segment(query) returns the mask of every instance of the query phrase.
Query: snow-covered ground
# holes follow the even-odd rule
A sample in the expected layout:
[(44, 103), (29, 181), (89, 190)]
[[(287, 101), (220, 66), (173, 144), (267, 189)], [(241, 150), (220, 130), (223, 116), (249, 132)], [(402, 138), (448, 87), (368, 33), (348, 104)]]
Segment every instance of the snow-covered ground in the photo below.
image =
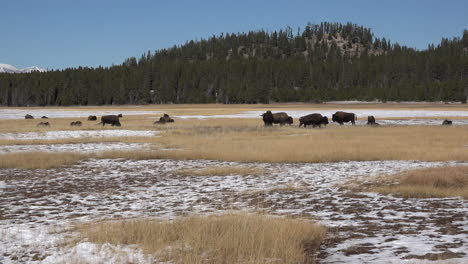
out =
[(0, 133), (0, 139), (9, 140), (16, 140), (20, 139), (27, 140), (49, 140), (69, 138), (110, 137), (149, 137), (156, 136), (160, 131), (146, 130), (131, 130), (113, 129), (111, 130), (79, 130), (51, 131), (39, 132), (17, 133)]
[[(306, 115), (314, 113), (319, 113), (331, 119), (332, 115), (337, 111), (351, 112), (356, 114), (358, 118), (367, 118), (367, 116), (374, 116), (378, 120), (388, 118), (396, 118), (427, 117), (427, 118), (434, 117), (468, 117), (468, 106), (466, 111), (442, 111), (420, 110), (392, 110), (370, 109), (348, 109), (326, 110), (319, 110), (321, 109), (302, 111), (275, 110), (272, 112), (286, 112), (290, 116), (294, 118), (299, 118)], [(217, 115), (194, 115), (176, 116), (177, 118), (184, 119), (188, 119), (193, 118), (197, 119), (220, 118), (260, 118), (260, 115), (266, 111), (249, 111), (239, 114)]]
[(132, 150), (149, 150), (151, 144), (141, 143), (134, 143), (112, 142), (102, 142), (98, 143), (90, 143), (68, 144), (27, 145), (0, 145), (0, 154), (10, 153), (25, 152), (70, 152), (91, 153), (102, 152), (116, 150), (123, 150), (127, 151)]
[[(206, 161), (144, 160), (143, 161), (118, 160), (88, 160), (72, 167), (42, 170), (0, 169), (0, 262), (30, 262), (41, 260), (45, 263), (62, 263), (66, 260), (78, 260), (88, 263), (110, 262), (117, 263), (137, 262), (142, 263), (154, 263), (155, 261), (134, 248), (107, 245), (100, 247), (84, 241), (72, 246), (63, 248), (62, 243), (69, 232), (56, 232), (73, 222), (118, 218), (144, 217), (173, 218), (187, 213), (192, 214), (220, 213), (232, 210), (243, 210), (252, 211), (259, 209), (278, 215), (292, 215), (316, 217), (324, 224), (330, 227), (330, 240), (319, 255), (320, 263), (400, 263), (406, 261), (416, 262), (414, 258), (430, 253), (452, 252), (457, 258), (452, 259), (454, 263), (468, 263), (468, 257), (468, 201), (456, 198), (430, 199), (405, 199), (371, 193), (354, 193), (335, 185), (352, 179), (390, 173), (416, 168), (439, 166), (457, 163), (405, 161), (386, 161), (291, 164), (243, 163)], [(201, 168), (227, 165), (261, 167), (267, 171), (266, 175), (236, 176), (182, 176), (175, 173), (175, 169)]]
[(45, 110), (37, 109), (0, 109), (0, 120), (19, 119), (24, 119), (26, 114), (31, 114), (34, 118), (39, 119), (43, 116), (47, 116), (49, 118), (83, 118), (87, 117), (91, 115), (99, 116), (106, 115), (112, 115), (123, 114), (123, 118), (128, 115), (149, 115), (160, 116), (163, 112), (155, 111), (130, 111), (118, 112), (118, 110), (112, 111), (96, 111), (82, 110), (84, 111), (61, 109), (43, 109)]

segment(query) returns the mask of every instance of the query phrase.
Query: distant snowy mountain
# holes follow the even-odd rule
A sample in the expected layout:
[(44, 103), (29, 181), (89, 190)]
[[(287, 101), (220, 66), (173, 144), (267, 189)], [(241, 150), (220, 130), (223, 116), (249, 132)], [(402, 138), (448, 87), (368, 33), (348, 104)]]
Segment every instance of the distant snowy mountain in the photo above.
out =
[(0, 73), (29, 73), (35, 71), (42, 72), (46, 72), (47, 70), (40, 68), (36, 66), (33, 66), (22, 69), (18, 69), (15, 67), (11, 65), (7, 64), (1, 64), (0, 62)]

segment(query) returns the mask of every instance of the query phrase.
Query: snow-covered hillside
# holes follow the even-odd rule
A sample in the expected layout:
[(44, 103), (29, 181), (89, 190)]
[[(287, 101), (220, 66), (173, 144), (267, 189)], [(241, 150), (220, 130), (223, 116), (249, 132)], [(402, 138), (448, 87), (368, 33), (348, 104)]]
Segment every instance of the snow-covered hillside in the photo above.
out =
[(38, 66), (33, 66), (22, 69), (18, 69), (15, 67), (11, 65), (7, 64), (1, 64), (0, 62), (0, 73), (29, 73), (35, 71), (41, 72), (45, 72), (47, 70), (37, 67)]

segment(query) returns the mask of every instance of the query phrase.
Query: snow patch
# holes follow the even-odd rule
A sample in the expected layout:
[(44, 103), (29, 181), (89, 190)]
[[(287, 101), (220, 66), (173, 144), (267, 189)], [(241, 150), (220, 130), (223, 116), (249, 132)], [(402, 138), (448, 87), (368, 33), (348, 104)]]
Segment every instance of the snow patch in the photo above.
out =
[(49, 140), (71, 138), (78, 138), (101, 137), (150, 137), (155, 136), (160, 133), (159, 131), (143, 130), (122, 130), (116, 129), (114, 130), (80, 130), (58, 131), (48, 131), (41, 133), (37, 132), (19, 133), (4, 133), (0, 134), (0, 139), (7, 140)]
[(151, 144), (141, 143), (134, 143), (112, 142), (103, 142), (101, 143), (94, 143), (72, 144), (59, 144), (37, 145), (6, 145), (0, 146), (0, 154), (10, 153), (25, 152), (70, 152), (91, 153), (102, 152), (116, 150), (149, 150)]

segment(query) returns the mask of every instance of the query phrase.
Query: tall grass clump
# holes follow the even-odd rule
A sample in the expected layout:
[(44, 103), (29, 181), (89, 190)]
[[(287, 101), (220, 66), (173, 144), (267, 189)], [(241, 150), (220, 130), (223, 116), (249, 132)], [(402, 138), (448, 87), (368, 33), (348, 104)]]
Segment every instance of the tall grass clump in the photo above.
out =
[(31, 169), (43, 169), (56, 168), (74, 164), (78, 162), (85, 157), (85, 155), (74, 153), (65, 152), (65, 153), (34, 152), (25, 152), (23, 153), (16, 153), (4, 154), (0, 155), (0, 168), (8, 168)]
[(372, 184), (368, 190), (385, 194), (389, 194), (401, 197), (427, 198), (434, 197), (461, 197), (464, 199), (468, 199), (468, 166), (457, 166), (455, 167), (451, 167), (429, 168), (413, 170), (395, 175), (382, 177)]
[(303, 220), (274, 217), (265, 215), (255, 215), (242, 213), (203, 217), (199, 216), (177, 219), (173, 221), (139, 220), (108, 222), (87, 225), (80, 227), (82, 234), (95, 244), (109, 243), (120, 245), (136, 245), (143, 249), (145, 253), (155, 255), (159, 260), (177, 263), (304, 263), (315, 263), (315, 253), (325, 236), (326, 230), (323, 226)]

